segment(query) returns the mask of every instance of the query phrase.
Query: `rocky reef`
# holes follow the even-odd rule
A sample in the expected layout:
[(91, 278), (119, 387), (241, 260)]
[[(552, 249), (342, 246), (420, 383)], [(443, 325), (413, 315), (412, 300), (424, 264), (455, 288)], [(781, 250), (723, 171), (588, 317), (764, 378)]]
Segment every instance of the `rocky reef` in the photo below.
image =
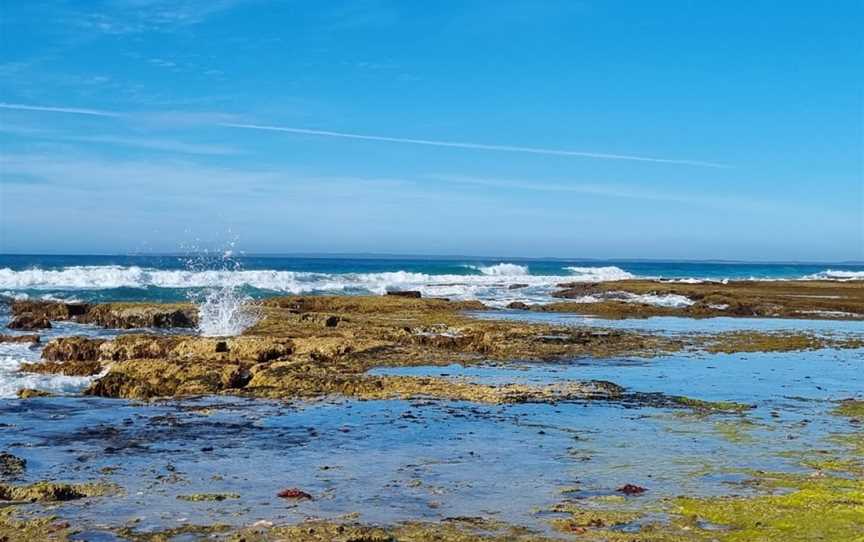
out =
[(198, 316), (197, 307), (187, 303), (158, 304), (146, 303), (109, 303), (95, 304), (34, 300), (16, 300), (11, 303), (12, 320), (8, 326), (13, 329), (35, 329), (51, 327), (50, 321), (72, 321), (80, 323), (97, 325), (102, 327), (122, 329), (145, 328), (167, 328), (171, 327), (190, 328), (197, 326)]
[[(650, 356), (689, 349), (713, 351), (778, 351), (832, 346), (861, 347), (861, 340), (810, 336), (801, 334), (733, 333), (681, 338), (631, 331), (520, 323), (512, 321), (480, 320), (464, 315), (466, 309), (477, 309), (479, 304), (398, 296), (364, 297), (330, 296), (269, 298), (261, 303), (262, 320), (240, 337), (215, 338), (184, 335), (124, 334), (112, 340), (72, 337), (54, 339), (44, 346), (42, 362), (23, 364), (22, 371), (79, 376), (101, 375), (86, 393), (99, 396), (143, 399), (158, 397), (225, 393), (281, 399), (314, 398), (330, 395), (375, 399), (431, 397), (494, 403), (570, 400), (620, 394), (620, 390), (590, 382), (575, 382), (566, 387), (522, 386), (490, 386), (451, 379), (368, 375), (367, 370), (377, 367), (471, 364), (518, 360), (551, 361), (581, 357)], [(170, 305), (91, 305), (82, 314), (88, 319), (128, 327), (165, 320), (189, 309)]]
[[(711, 317), (715, 316), (858, 320), (864, 319), (864, 281), (797, 280), (793, 281), (754, 281), (700, 282), (696, 283), (652, 280), (621, 280), (597, 283), (567, 283), (559, 285), (561, 289), (552, 295), (559, 298), (573, 300), (543, 305), (515, 306), (510, 308), (552, 312), (569, 312), (594, 315), (606, 318), (636, 318), (656, 316)], [(642, 302), (635, 296), (680, 296), (689, 300), (690, 305), (670, 306)]]

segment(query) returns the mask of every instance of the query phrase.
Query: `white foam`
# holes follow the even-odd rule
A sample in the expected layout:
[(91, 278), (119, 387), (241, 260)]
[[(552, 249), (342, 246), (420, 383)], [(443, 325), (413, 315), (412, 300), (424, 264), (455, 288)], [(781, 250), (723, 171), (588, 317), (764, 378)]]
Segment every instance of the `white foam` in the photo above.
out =
[(38, 350), (32, 349), (29, 345), (17, 343), (0, 343), (0, 387), (0, 398), (14, 398), (20, 390), (29, 388), (58, 394), (79, 393), (88, 387), (98, 376), (90, 377), (82, 377), (44, 374), (24, 373), (19, 371), (22, 363), (38, 361)]
[(864, 271), (851, 271), (827, 269), (824, 271), (803, 277), (806, 280), (836, 280), (840, 281), (859, 280), (864, 280)]
[(647, 294), (631, 294), (624, 300), (628, 302), (639, 303), (662, 307), (675, 308), (681, 308), (693, 305), (696, 302), (685, 296), (676, 294), (665, 294), (661, 295)]
[(636, 294), (629, 292), (609, 292), (604, 294), (595, 294), (587, 295), (571, 299), (571, 301), (579, 303), (597, 303), (610, 300), (628, 303), (634, 303), (652, 305), (661, 307), (678, 308), (688, 307), (692, 305), (696, 302), (685, 296), (674, 294), (665, 294), (661, 295), (649, 294)]
[(575, 276), (568, 277), (570, 281), (591, 282), (599, 282), (620, 280), (633, 279), (634, 275), (616, 266), (582, 267), (571, 266), (563, 268), (571, 273)]

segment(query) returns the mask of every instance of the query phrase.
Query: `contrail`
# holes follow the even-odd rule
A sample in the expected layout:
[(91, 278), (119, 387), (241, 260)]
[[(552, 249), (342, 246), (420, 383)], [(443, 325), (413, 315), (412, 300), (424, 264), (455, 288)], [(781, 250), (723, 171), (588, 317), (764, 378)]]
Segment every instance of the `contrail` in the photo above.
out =
[[(212, 125), (228, 128), (277, 132), (326, 137), (408, 144), (490, 151), (559, 156), (566, 156), (599, 159), (647, 162), (717, 168), (727, 168), (732, 167), (724, 164), (701, 161), (658, 158), (641, 156), (529, 147), (450, 141), (395, 137), (290, 127), (239, 123), (212, 123)], [(6, 109), (88, 115), (103, 117), (126, 117), (131, 115), (125, 113), (79, 108), (34, 106), (18, 104), (0, 103), (0, 109)]]
[(0, 103), (0, 108), (5, 109), (32, 111), (53, 112), (57, 113), (76, 114), (105, 117), (122, 117), (127, 115), (121, 113), (91, 109), (60, 107), (34, 106), (18, 104)]
[(639, 156), (539, 148), (462, 142), (416, 139), (318, 130), (288, 127), (233, 123), (220, 123), (219, 126), (234, 128), (281, 132), (309, 135), (400, 143), (479, 150), (512, 152), (564, 156), (570, 156), (612, 160), (623, 160), (662, 163), (720, 168), (729, 168), (730, 166), (717, 163), (699, 161), (668, 159)]

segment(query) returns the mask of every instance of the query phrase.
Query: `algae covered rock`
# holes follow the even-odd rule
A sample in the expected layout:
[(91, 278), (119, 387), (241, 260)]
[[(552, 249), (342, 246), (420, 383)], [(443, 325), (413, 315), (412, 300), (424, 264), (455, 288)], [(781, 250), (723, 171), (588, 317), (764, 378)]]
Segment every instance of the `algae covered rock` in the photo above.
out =
[(104, 495), (113, 490), (113, 486), (105, 484), (75, 484), (44, 481), (22, 486), (6, 484), (0, 484), (0, 501), (35, 502), (51, 502), (75, 500), (90, 497)]
[(52, 327), (50, 321), (47, 317), (30, 313), (23, 313), (12, 318), (12, 319), (7, 325), (8, 329), (25, 330), (47, 329)]
[(4, 452), (0, 452), (0, 475), (5, 477), (18, 475), (24, 472), (26, 468), (26, 460), (9, 453)]
[(161, 304), (139, 303), (108, 303), (93, 306), (84, 314), (78, 317), (77, 321), (109, 328), (125, 329), (142, 328), (191, 328), (197, 326), (198, 316), (197, 308), (190, 304)]
[(95, 339), (77, 336), (71, 337), (63, 337), (52, 340), (47, 343), (42, 352), (42, 360), (60, 362), (69, 361), (79, 361), (96, 360), (100, 359), (99, 352), (99, 348), (105, 341), (101, 339)]
[(44, 397), (50, 397), (54, 395), (49, 392), (41, 390), (30, 388), (24, 388), (17, 391), (17, 397), (21, 399), (26, 399)]
[(17, 300), (12, 302), (11, 307), (12, 314), (16, 316), (28, 313), (51, 320), (56, 321), (70, 320), (85, 314), (89, 309), (90, 305), (82, 303), (69, 303), (58, 301), (34, 300)]

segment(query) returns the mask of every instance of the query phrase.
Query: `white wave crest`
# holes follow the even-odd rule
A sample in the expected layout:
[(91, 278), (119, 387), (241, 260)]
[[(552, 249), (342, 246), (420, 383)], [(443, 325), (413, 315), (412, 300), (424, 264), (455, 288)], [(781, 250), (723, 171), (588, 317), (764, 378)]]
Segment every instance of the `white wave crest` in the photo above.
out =
[(524, 276), (529, 274), (529, 270), (528, 266), (520, 265), (509, 263), (499, 263), (494, 265), (486, 266), (469, 265), (465, 267), (481, 272), (483, 275), (496, 276)]
[(864, 271), (852, 271), (827, 269), (824, 271), (803, 277), (806, 280), (836, 280), (840, 281), (859, 280), (864, 280)]
[(570, 281), (599, 282), (632, 279), (634, 275), (616, 266), (584, 267), (578, 267), (572, 266), (563, 268), (571, 273), (575, 276), (569, 277)]
[[(290, 271), (223, 269), (219, 270), (163, 270), (133, 266), (76, 266), (53, 270), (35, 268), (23, 270), (0, 269), (0, 290), (70, 290), (77, 291), (122, 288), (142, 288), (205, 289), (208, 293), (214, 290), (249, 287), (279, 294), (368, 294), (381, 295), (390, 290), (418, 290), (425, 297), (444, 297), (456, 300), (479, 300), (492, 306), (503, 306), (514, 301), (535, 303), (552, 301), (549, 295), (560, 283), (578, 281), (590, 282), (628, 278), (632, 275), (616, 267), (589, 267), (568, 269), (573, 275), (531, 275), (525, 266), (502, 263), (478, 269), (481, 274), (430, 274), (402, 271), (370, 273), (346, 273), (338, 274)], [(205, 305), (205, 320), (213, 317), (213, 322), (224, 322), (224, 312), (202, 298), (195, 301)], [(509, 289), (518, 283), (519, 289)]]

